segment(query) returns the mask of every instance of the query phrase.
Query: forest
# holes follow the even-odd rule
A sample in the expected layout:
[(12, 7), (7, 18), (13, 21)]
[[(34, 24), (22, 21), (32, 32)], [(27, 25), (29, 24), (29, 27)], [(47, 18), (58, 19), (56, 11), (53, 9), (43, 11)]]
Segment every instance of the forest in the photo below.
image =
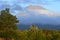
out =
[(19, 20), (17, 20), (16, 16), (12, 15), (9, 10), (9, 8), (4, 9), (6, 10), (1, 10), (0, 13), (1, 13), (0, 18), (0, 40), (60, 40), (60, 30), (53, 30), (43, 29), (39, 29), (38, 26), (34, 25), (31, 25), (29, 29), (27, 30), (23, 29), (25, 30), (22, 30), (18, 29), (17, 23), (19, 23)]

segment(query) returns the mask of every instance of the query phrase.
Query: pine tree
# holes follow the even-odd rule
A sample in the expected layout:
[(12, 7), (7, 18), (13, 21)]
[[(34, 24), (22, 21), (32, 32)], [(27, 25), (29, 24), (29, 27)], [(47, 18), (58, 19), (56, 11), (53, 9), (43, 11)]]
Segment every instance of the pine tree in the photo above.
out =
[(17, 29), (17, 25), (18, 21), (15, 15), (14, 17), (9, 11), (9, 8), (5, 8), (7, 9), (0, 11), (1, 12), (0, 19), (0, 30), (6, 30), (13, 29), (13, 30)]

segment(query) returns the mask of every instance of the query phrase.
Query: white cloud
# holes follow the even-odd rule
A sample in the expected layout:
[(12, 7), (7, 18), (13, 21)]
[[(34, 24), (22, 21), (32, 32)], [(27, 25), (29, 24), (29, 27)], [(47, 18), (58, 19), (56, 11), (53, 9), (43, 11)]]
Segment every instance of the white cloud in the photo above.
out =
[(45, 14), (51, 16), (60, 16), (60, 13), (49, 10), (46, 9), (41, 6), (35, 6), (31, 5), (33, 6), (28, 6), (27, 9), (34, 12), (35, 15)]
[(20, 12), (15, 15), (17, 16), (29, 16), (29, 14), (25, 12)]
[[(20, 12), (17, 14), (15, 15), (18, 16), (29, 16), (33, 15), (38, 16), (42, 14), (42, 15), (53, 16), (60, 16), (60, 13), (49, 10), (44, 8), (45, 7), (39, 6), (37, 6), (33, 5), (35, 6), (31, 5), (27, 7), (23, 10), (25, 11)], [(25, 10), (26, 8), (27, 10), (28, 11)]]

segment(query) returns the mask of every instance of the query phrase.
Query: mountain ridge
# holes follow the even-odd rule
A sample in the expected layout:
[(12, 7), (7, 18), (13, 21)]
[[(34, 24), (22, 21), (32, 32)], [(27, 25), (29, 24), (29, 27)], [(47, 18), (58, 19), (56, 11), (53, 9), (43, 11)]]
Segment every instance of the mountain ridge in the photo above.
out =
[[(44, 11), (41, 12), (41, 13), (36, 13), (34, 10), (35, 10), (35, 9), (37, 6), (33, 10), (33, 11), (31, 9), (29, 10), (27, 9), (27, 7), (24, 9), (25, 10), (19, 13), (18, 13), (18, 15), (16, 15), (20, 21), (20, 23), (24, 23), (25, 24), (26, 23), (26, 24), (33, 24), (33, 23), (47, 23), (47, 24), (54, 24), (57, 25), (57, 24), (60, 24), (60, 19), (59, 18), (60, 17), (60, 14), (53, 12), (51, 13), (52, 12), (44, 8), (42, 10), (47, 10), (48, 12), (50, 12), (51, 14), (48, 13)], [(34, 7), (34, 5), (32, 5)], [(44, 12), (42, 13), (42, 12)], [(21, 14), (23, 14), (21, 15)], [(25, 14), (27, 14), (25, 15)], [(46, 15), (46, 14), (48, 14)], [(18, 15), (20, 15), (18, 16)], [(29, 7), (29, 6), (28, 6)], [(39, 6), (38, 6), (39, 7)], [(39, 10), (40, 10), (40, 9)], [(55, 13), (55, 14), (54, 13)], [(58, 17), (59, 16), (59, 17)]]

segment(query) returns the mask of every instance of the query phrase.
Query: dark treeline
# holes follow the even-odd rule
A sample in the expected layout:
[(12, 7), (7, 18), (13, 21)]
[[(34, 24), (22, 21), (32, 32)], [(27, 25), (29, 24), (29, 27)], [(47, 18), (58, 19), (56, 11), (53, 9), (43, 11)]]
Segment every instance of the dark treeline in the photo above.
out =
[[(32, 24), (38, 26), (40, 30), (41, 29), (45, 29), (54, 30), (60, 30), (60, 25), (56, 25), (50, 24), (46, 24), (40, 23), (38, 24), (34, 23), (36, 24)], [(28, 29), (29, 28), (31, 24), (30, 25), (28, 24), (18, 24), (18, 29)]]

